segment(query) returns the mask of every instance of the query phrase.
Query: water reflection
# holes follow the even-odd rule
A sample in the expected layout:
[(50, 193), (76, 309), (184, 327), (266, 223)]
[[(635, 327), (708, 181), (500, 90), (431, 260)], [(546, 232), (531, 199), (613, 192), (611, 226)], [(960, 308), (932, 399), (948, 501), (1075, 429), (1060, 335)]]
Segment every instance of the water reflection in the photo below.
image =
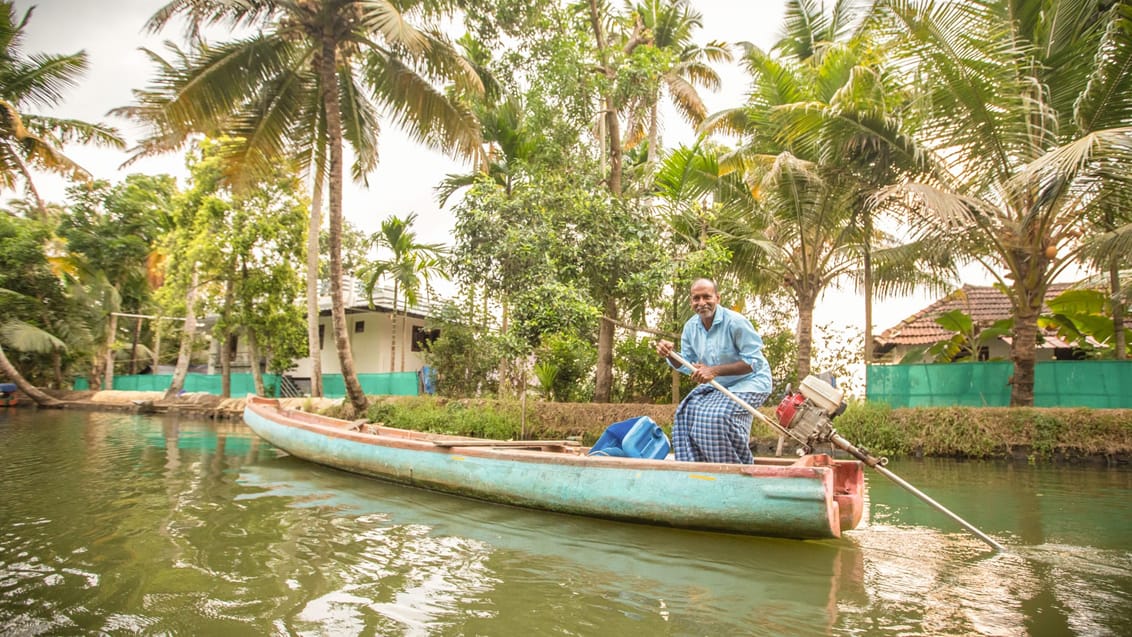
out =
[(0, 419), (0, 631), (21, 634), (63, 633), (392, 635), (537, 634), (796, 635), (853, 634), (1119, 635), (1132, 633), (1132, 551), (1128, 507), (1114, 507), (1128, 495), (1129, 472), (967, 463), (903, 463), (893, 470), (1009, 545), (1012, 553), (995, 557), (982, 543), (880, 476), (870, 475), (869, 524), (840, 541), (773, 540), (653, 528), (496, 506), (383, 483), (297, 461), (260, 442), (244, 426), (114, 414), (39, 414)]
[[(824, 631), (835, 623), (838, 598), (863, 597), (863, 560), (854, 542), (806, 542), (725, 536), (621, 524), (492, 505), (361, 479), (287, 458), (244, 468), (239, 482), (260, 492), (249, 492), (243, 499), (281, 498), (294, 507), (333, 510), (346, 519), (361, 520), (371, 528), (354, 539), (363, 544), (362, 554), (381, 566), (377, 574), (361, 568), (362, 580), (375, 575), (377, 580), (406, 554), (404, 569), (416, 572), (391, 601), (370, 602), (383, 597), (336, 597), (339, 603), (364, 607), (403, 624), (406, 631), (449, 624), (452, 615), (464, 615), (461, 625), (467, 630), (485, 620), (497, 627), (504, 610), (523, 600), (529, 604), (526, 616), (606, 625), (611, 621), (655, 622), (661, 625), (681, 618), (683, 609), (695, 607), (698, 613), (733, 629), (757, 620), (762, 625), (805, 626)], [(558, 605), (544, 601), (565, 594), (570, 603)], [(359, 581), (349, 581), (344, 588), (353, 594)], [(428, 556), (442, 555), (440, 571)], [(463, 601), (454, 605), (455, 591)], [(813, 610), (824, 609), (824, 619)]]

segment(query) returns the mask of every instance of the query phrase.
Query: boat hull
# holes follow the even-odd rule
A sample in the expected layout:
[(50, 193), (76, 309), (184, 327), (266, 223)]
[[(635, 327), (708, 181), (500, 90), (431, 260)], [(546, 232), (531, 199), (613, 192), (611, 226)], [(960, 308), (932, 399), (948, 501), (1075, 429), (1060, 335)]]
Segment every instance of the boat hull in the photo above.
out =
[(275, 446), (299, 458), (335, 468), (400, 483), (483, 500), (557, 512), (656, 525), (733, 533), (800, 538), (834, 538), (860, 522), (864, 479), (859, 462), (833, 461), (826, 456), (809, 456), (791, 464), (775, 461), (751, 466), (587, 456), (579, 449), (545, 447), (538, 449), (480, 446), (484, 441), (380, 427), (365, 427), (336, 419), (281, 408), (276, 401), (249, 397), (243, 418), (251, 429)]

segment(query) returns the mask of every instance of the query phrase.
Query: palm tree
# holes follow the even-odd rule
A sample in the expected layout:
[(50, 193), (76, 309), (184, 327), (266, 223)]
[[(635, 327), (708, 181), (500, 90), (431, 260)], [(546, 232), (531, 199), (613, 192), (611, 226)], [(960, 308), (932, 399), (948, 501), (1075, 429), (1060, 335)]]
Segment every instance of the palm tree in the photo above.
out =
[[(1130, 200), (1132, 162), (1132, 4), (1080, 0), (925, 2), (883, 2), (892, 37), (898, 40), (909, 78), (916, 82), (922, 121), (917, 136), (948, 170), (929, 179), (898, 185), (889, 193), (918, 212), (921, 232), (982, 264), (1000, 282), (1011, 301), (1014, 321), (1011, 345), (1013, 369), (1011, 405), (1032, 406), (1038, 318), (1047, 287), (1086, 251), (1090, 219), (1102, 219), (1105, 207)], [(1128, 240), (1109, 242), (1110, 249), (1127, 249)], [(1111, 260), (1092, 252), (1100, 264)]]
[[(659, 132), (660, 128), (659, 104), (665, 92), (685, 120), (697, 127), (709, 113), (696, 87), (704, 87), (714, 91), (723, 85), (719, 73), (710, 65), (733, 60), (727, 43), (711, 41), (701, 46), (692, 41), (692, 32), (702, 27), (702, 14), (691, 7), (689, 0), (648, 0), (634, 4), (630, 0), (626, 0), (625, 13), (641, 24), (651, 34), (651, 45), (667, 56), (668, 61), (659, 75), (659, 83), (640, 107), (647, 111), (648, 163), (654, 164), (660, 156)], [(636, 140), (643, 136), (640, 118), (631, 118), (626, 136), (629, 140)]]
[(119, 148), (125, 145), (115, 129), (99, 124), (35, 114), (27, 111), (27, 107), (53, 109), (62, 102), (64, 90), (75, 85), (87, 68), (87, 59), (84, 52), (67, 55), (49, 54), (25, 55), (21, 47), (24, 31), (35, 8), (29, 9), (18, 22), (12, 1), (2, 1), (0, 5), (0, 188), (15, 188), (21, 181), (40, 211), (45, 206), (31, 178), (34, 170), (54, 172), (71, 178), (88, 179), (90, 174), (61, 152), (61, 148), (68, 143), (92, 143)]
[(952, 271), (949, 260), (926, 244), (899, 245), (894, 237), (875, 227), (870, 195), (912, 169), (925, 170), (923, 154), (909, 138), (902, 114), (907, 97), (900, 91), (864, 16), (853, 2), (836, 3), (830, 12), (802, 0), (787, 3), (785, 33), (770, 54), (746, 42), (742, 61), (753, 81), (747, 104), (711, 115), (704, 123), (705, 131), (728, 130), (742, 135), (742, 145), (721, 160), (728, 169), (742, 171), (759, 201), (752, 214), (761, 218), (747, 235), (765, 260), (750, 278), (762, 290), (783, 286), (798, 304), (798, 377), (809, 374), (814, 306), (825, 288), (839, 280), (862, 281), (865, 295), (866, 361), (871, 351), (871, 300), (877, 289), (885, 293), (904, 291), (918, 283), (937, 284)]
[[(397, 310), (398, 301), (404, 296), (403, 315), (407, 320), (408, 308), (419, 302), (419, 293), (422, 286), (428, 287), (430, 277), (442, 272), (440, 257), (444, 253), (441, 245), (418, 242), (412, 226), (417, 217), (416, 213), (411, 213), (404, 218), (393, 216), (383, 220), (380, 231), (371, 236), (371, 245), (378, 250), (386, 249), (391, 255), (388, 259), (378, 260), (365, 264), (358, 273), (364, 282), (369, 305), (373, 308), (373, 292), (380, 279), (387, 277), (393, 280), (393, 310), (390, 316), (391, 334), (390, 372), (395, 371), (398, 335)], [(404, 371), (404, 357), (403, 352), (399, 370)]]
[[(233, 155), (232, 177), (261, 175), (282, 156), (298, 157), (313, 177), (317, 208), (325, 185), (328, 202), (332, 315), (337, 349), (350, 403), (359, 412), (368, 405), (356, 374), (346, 326), (343, 295), (342, 238), (343, 141), (349, 141), (358, 158), (352, 173), (360, 181), (376, 164), (377, 109), (368, 96), (389, 110), (396, 122), (421, 141), (456, 154), (479, 157), (481, 136), (474, 116), (435, 87), (440, 79), (453, 80), (473, 88), (480, 83), (445, 37), (433, 28), (418, 28), (409, 22), (409, 16), (435, 17), (448, 6), (431, 0), (410, 0), (406, 2), (346, 0), (172, 0), (151, 18), (148, 27), (157, 32), (176, 16), (185, 17), (190, 36), (198, 36), (202, 28), (217, 25), (258, 29), (254, 35), (215, 47), (201, 45), (172, 64), (156, 59), (162, 65), (155, 89), (136, 93), (139, 105), (119, 111), (150, 124), (154, 134), (139, 146), (139, 154), (162, 152), (181, 146), (193, 132), (224, 133), (245, 140)], [(312, 336), (311, 357), (319, 355)]]
[(525, 123), (525, 113), (521, 98), (510, 97), (496, 104), (478, 104), (472, 107), (480, 122), (485, 147), (486, 166), (469, 173), (447, 175), (436, 189), (438, 203), (444, 207), (452, 195), (464, 188), (469, 187), (484, 175), (498, 185), (509, 196), (523, 175), (521, 166), (532, 159), (544, 140)]

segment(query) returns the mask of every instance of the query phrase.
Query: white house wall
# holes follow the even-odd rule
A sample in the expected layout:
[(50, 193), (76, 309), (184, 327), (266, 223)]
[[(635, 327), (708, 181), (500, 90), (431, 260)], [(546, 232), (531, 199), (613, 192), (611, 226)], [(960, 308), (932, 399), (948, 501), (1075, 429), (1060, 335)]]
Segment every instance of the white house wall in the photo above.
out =
[[(400, 364), (402, 349), (411, 347), (412, 326), (424, 326), (423, 319), (411, 317), (406, 320), (402, 317), (398, 317), (397, 364), (391, 368), (390, 363), (391, 333), (390, 314), (382, 312), (364, 312), (346, 315), (347, 329), (357, 373), (384, 373), (392, 371), (401, 371)], [(341, 368), (335, 344), (332, 322), (330, 317), (324, 317), (320, 321), (324, 334), (321, 355), (322, 370), (324, 374), (341, 373)], [(405, 350), (404, 371), (416, 372), (425, 364), (419, 352)], [(298, 361), (293, 374), (300, 377), (309, 377), (312, 369), (308, 358)], [(356, 325), (360, 321), (364, 322), (364, 333), (355, 333)]]

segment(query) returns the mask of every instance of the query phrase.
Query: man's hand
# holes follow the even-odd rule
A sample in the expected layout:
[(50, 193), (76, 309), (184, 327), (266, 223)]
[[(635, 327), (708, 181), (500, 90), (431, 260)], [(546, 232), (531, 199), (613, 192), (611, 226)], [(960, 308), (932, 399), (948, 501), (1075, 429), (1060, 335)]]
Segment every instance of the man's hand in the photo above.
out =
[(713, 367), (699, 363), (695, 363), (693, 366), (693, 371), (691, 375), (691, 379), (700, 384), (707, 383), (715, 379), (717, 375)]
[(663, 358), (668, 358), (674, 350), (674, 343), (666, 340), (658, 340), (655, 344), (655, 351)]

